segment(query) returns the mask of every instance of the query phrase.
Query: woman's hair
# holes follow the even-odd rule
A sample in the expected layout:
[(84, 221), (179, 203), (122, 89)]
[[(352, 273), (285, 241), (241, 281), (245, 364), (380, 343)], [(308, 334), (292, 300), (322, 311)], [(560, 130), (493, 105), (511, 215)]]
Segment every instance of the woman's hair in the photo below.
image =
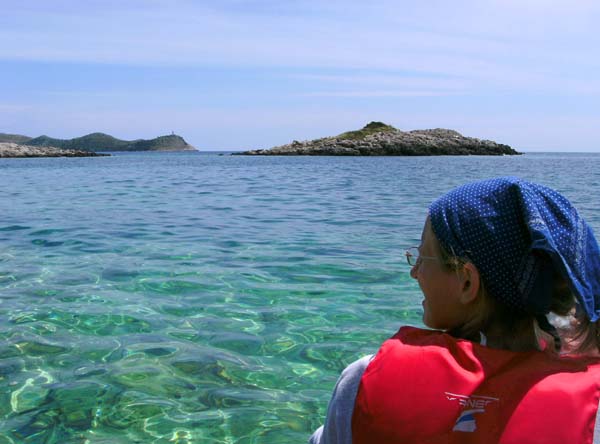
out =
[[(494, 297), (487, 291), (484, 279), (480, 279), (479, 296), (474, 303), (472, 315), (466, 323), (455, 328), (449, 332), (452, 336), (478, 341), (483, 332), (494, 347), (515, 351), (527, 351), (550, 347), (557, 352), (561, 351), (578, 354), (595, 353), (600, 349), (600, 326), (590, 321), (582, 310), (577, 310), (576, 299), (570, 290), (567, 283), (558, 272), (554, 272), (552, 289), (549, 311), (568, 320), (568, 325), (557, 329), (549, 323), (545, 317), (541, 318), (532, 314), (516, 311)], [(449, 252), (438, 242), (442, 262), (448, 271), (459, 271), (470, 260), (465, 257), (458, 257)]]

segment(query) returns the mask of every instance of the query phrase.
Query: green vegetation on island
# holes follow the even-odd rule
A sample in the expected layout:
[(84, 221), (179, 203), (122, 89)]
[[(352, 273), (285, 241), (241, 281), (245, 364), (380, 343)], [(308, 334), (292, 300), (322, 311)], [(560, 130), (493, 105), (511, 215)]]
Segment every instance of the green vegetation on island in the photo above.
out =
[(196, 149), (187, 143), (182, 137), (174, 134), (157, 137), (149, 140), (139, 139), (131, 141), (121, 140), (109, 135), (102, 133), (94, 133), (71, 139), (56, 139), (45, 135), (34, 138), (24, 136), (0, 133), (0, 142), (17, 143), (23, 145), (35, 147), (53, 147), (68, 150), (77, 150), (91, 152), (130, 151), (190, 151)]
[(32, 139), (30, 137), (22, 135), (12, 134), (0, 133), (0, 143), (9, 143), (22, 144)]
[(380, 132), (393, 131), (397, 130), (394, 127), (381, 122), (372, 121), (360, 130), (346, 132), (341, 134), (337, 136), (338, 139), (343, 140), (359, 140), (363, 139), (368, 136)]

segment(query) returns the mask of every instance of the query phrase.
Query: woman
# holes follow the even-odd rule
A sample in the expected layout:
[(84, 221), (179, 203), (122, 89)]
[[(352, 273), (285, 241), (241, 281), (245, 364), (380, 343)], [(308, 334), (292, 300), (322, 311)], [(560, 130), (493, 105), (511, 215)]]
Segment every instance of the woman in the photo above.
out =
[[(310, 439), (310, 443), (514, 443), (600, 443), (600, 421), (597, 417), (600, 389), (599, 331), (597, 324), (600, 313), (600, 253), (592, 230), (565, 198), (551, 189), (513, 177), (504, 177), (464, 185), (439, 198), (430, 207), (419, 247), (406, 251), (412, 277), (417, 280), (423, 293), (423, 322), (434, 331), (405, 327), (382, 345), (377, 355), (363, 358), (346, 368), (339, 379), (329, 406), (325, 425), (317, 430)], [(547, 321), (549, 315), (565, 316), (569, 321), (559, 331)]]

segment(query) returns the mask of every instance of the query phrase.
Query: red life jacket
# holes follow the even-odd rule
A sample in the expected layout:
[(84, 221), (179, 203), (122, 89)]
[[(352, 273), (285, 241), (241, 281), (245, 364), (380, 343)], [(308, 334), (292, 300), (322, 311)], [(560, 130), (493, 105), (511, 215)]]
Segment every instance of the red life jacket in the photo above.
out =
[(542, 352), (514, 352), (489, 348), (439, 332), (403, 326), (395, 336), (385, 342), (362, 376), (356, 399), (352, 421), (353, 443), (448, 444), (523, 444), (534, 443), (553, 444), (592, 443), (596, 416), (600, 397), (600, 362), (596, 359), (559, 358)]

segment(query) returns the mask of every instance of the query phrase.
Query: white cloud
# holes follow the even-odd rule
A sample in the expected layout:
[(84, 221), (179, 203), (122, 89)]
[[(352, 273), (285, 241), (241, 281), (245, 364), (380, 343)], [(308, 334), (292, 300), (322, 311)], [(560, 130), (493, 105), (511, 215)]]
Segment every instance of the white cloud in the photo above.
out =
[(407, 90), (403, 91), (397, 90), (359, 91), (331, 91), (311, 92), (303, 94), (301, 96), (310, 97), (328, 97), (367, 98), (406, 97), (434, 97), (461, 94), (457, 91), (421, 90)]
[[(0, 108), (0, 121), (25, 133), (57, 131), (56, 137), (73, 137), (99, 129), (123, 138), (149, 137), (149, 127), (188, 134), (194, 144), (221, 147), (245, 144), (252, 146), (276, 145), (294, 139), (318, 137), (359, 127), (371, 120), (382, 120), (408, 129), (444, 126), (468, 131), (472, 136), (502, 139), (506, 133), (521, 146), (534, 141), (549, 148), (570, 137), (563, 121), (577, 129), (580, 140), (596, 140), (594, 118), (589, 116), (589, 96), (600, 94), (599, 58), (600, 36), (596, 29), (600, 18), (600, 2), (590, 0), (566, 1), (521, 0), (400, 2), (391, 0), (370, 2), (301, 0), (292, 2), (249, 0), (196, 1), (188, 0), (90, 0), (85, 2), (26, 0), (3, 5), (3, 16), (0, 20), (0, 61), (25, 60), (79, 63), (174, 67), (221, 67), (235, 71), (264, 71), (269, 79), (288, 80), (292, 87), (286, 89), (278, 83), (277, 102), (268, 84), (257, 87), (273, 105), (230, 101), (218, 107), (186, 100), (186, 110), (169, 105), (170, 91), (130, 90), (116, 79), (112, 85), (80, 92), (46, 85), (41, 71), (36, 106), (3, 104)], [(434, 109), (425, 111), (412, 109), (410, 98), (430, 99)], [(559, 96), (569, 96), (571, 108), (564, 110), (564, 120), (558, 117)], [(495, 102), (474, 105), (464, 97), (493, 97)], [(587, 99), (588, 115), (578, 114), (579, 99)], [(211, 100), (216, 103), (225, 96), (214, 95)], [(240, 128), (239, 135), (227, 130), (233, 127)], [(436, 97), (445, 106), (437, 110)], [(516, 102), (507, 105), (504, 96)], [(523, 95), (529, 103), (518, 103)], [(527, 112), (515, 114), (522, 106)]]
[[(410, 70), (457, 75), (482, 76), (495, 71), (509, 74), (528, 64), (532, 58), (545, 65), (572, 60), (597, 66), (599, 62), (588, 54), (592, 42), (579, 42), (581, 47), (557, 47), (565, 40), (571, 45), (570, 35), (560, 35), (569, 16), (575, 23), (588, 22), (598, 10), (590, 3), (568, 9), (525, 7), (513, 2), (506, 6), (496, 3), (479, 2), (425, 3), (407, 6), (397, 2), (374, 2), (367, 7), (361, 2), (334, 2), (325, 7), (313, 2), (298, 2), (294, 10), (298, 15), (274, 15), (267, 13), (272, 2), (253, 2), (262, 13), (253, 13), (250, 8), (240, 9), (241, 2), (226, 2), (231, 9), (184, 1), (163, 2), (153, 1), (141, 8), (142, 3), (125, 4), (124, 8), (97, 9), (91, 14), (81, 7), (61, 12), (16, 9), (11, 12), (11, 22), (0, 30), (0, 40), (10, 43), (0, 47), (0, 58), (57, 60), (133, 64), (197, 65), (202, 64), (388, 69)], [(322, 15), (308, 13), (310, 8), (316, 8)], [(546, 32), (550, 26), (555, 31), (551, 34)]]

